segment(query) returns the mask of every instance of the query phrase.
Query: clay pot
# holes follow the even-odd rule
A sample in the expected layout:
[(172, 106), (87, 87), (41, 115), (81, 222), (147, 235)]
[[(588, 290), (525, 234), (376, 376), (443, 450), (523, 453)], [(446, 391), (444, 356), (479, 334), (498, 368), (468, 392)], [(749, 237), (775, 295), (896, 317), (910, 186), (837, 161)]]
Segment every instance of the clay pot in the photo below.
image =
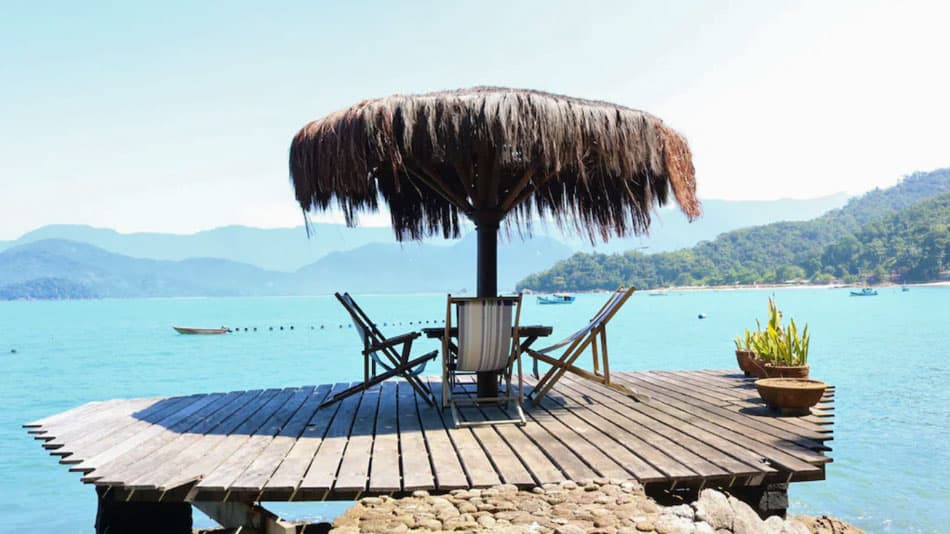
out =
[(770, 365), (767, 361), (760, 359), (753, 352), (753, 357), (749, 361), (750, 372), (751, 376), (758, 378), (767, 378), (766, 371), (766, 367)]
[(769, 364), (764, 367), (765, 378), (795, 378), (806, 379), (809, 375), (809, 365), (799, 366), (781, 366)]
[(760, 396), (770, 408), (781, 410), (785, 415), (800, 415), (810, 413), (809, 409), (818, 403), (823, 395), (827, 385), (821, 381), (796, 378), (768, 378), (757, 380), (755, 384)]
[(741, 350), (736, 350), (735, 352), (739, 368), (743, 371), (746, 376), (752, 376), (754, 373), (754, 367), (752, 362), (755, 356), (755, 353), (751, 351)]

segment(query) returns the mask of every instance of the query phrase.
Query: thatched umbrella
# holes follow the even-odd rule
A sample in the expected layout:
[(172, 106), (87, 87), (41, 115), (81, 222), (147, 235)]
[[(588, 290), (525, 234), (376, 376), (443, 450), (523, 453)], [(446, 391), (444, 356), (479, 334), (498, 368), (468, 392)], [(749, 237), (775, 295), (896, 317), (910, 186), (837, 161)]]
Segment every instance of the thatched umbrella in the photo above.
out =
[[(695, 176), (689, 148), (684, 138), (651, 114), (613, 104), (532, 91), (493, 87), (477, 88), (368, 100), (305, 125), (295, 137), (290, 148), (290, 173), (297, 199), (304, 212), (330, 209), (334, 204), (342, 210), (348, 225), (356, 225), (359, 212), (376, 211), (381, 200), (388, 205), (397, 240), (420, 239), (434, 234), (458, 238), (461, 215), (474, 222), (478, 236), (477, 287), (479, 297), (497, 295), (497, 233), (502, 222), (528, 234), (533, 215), (549, 216), (562, 228), (568, 226), (594, 240), (645, 233), (649, 227), (652, 208), (666, 204), (671, 192), (684, 213), (692, 220), (701, 213), (695, 193)], [(492, 381), (479, 379), (481, 391)]]

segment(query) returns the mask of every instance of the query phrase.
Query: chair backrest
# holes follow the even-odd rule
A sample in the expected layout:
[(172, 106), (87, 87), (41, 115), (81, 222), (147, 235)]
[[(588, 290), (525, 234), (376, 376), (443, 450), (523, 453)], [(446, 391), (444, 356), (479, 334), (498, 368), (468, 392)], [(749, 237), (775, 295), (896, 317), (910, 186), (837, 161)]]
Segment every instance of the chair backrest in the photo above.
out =
[(385, 336), (379, 331), (365, 313), (356, 303), (354, 299), (347, 293), (336, 293), (335, 296), (347, 311), (353, 324), (355, 330), (362, 341), (364, 350), (370, 346), (373, 342), (377, 343), (385, 340)]
[(467, 372), (496, 371), (506, 368), (517, 347), (517, 333), (520, 316), (521, 295), (514, 297), (476, 298), (462, 298), (456, 299), (449, 296), (449, 317), (453, 303), (457, 309), (458, 339), (458, 349), (456, 353), (456, 370)]
[(574, 342), (590, 334), (593, 330), (605, 325), (622, 306), (635, 290), (633, 286), (626, 289), (622, 287), (612, 293), (609, 299), (588, 323), (574, 333), (555, 344), (539, 350), (538, 352), (543, 353), (558, 349)]

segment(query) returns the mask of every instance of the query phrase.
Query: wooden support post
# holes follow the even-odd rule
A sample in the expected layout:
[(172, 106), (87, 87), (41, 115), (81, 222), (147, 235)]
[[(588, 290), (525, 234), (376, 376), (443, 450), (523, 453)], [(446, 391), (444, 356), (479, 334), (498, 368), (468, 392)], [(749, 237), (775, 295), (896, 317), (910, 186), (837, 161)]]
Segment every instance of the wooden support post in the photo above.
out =
[(296, 532), (296, 526), (288, 522), (283, 521), (276, 515), (257, 504), (251, 504), (239, 502), (219, 502), (198, 501), (191, 503), (225, 528), (240, 529), (241, 534), (292, 534)]
[[(476, 222), (477, 242), (477, 297), (497, 297), (497, 243), (500, 218), (496, 213), (481, 213), (472, 219)], [(489, 398), (498, 396), (497, 373), (489, 372), (478, 372), (477, 377), (477, 398)]]
[(165, 502), (125, 501), (117, 499), (109, 487), (96, 487), (98, 503), (95, 527), (96, 534), (192, 534), (192, 511), (191, 504), (184, 502)]

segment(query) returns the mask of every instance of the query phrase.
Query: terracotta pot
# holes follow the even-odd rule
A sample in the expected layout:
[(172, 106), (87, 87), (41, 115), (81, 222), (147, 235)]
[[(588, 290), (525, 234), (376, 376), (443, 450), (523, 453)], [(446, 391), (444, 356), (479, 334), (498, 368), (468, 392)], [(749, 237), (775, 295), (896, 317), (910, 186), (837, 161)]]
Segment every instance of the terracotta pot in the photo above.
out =
[(767, 364), (764, 368), (766, 378), (795, 378), (806, 379), (809, 375), (809, 365), (799, 366), (783, 366)]
[(743, 371), (746, 376), (753, 376), (754, 367), (752, 361), (755, 355), (753, 351), (737, 350), (735, 352), (739, 368)]
[(769, 407), (780, 410), (787, 415), (797, 415), (810, 413), (809, 409), (820, 401), (827, 386), (822, 381), (796, 378), (767, 378), (755, 381), (756, 387), (761, 397)]
[(749, 363), (751, 375), (757, 378), (766, 378), (766, 367), (769, 365), (767, 361), (760, 359), (753, 353), (753, 357), (750, 359)]

